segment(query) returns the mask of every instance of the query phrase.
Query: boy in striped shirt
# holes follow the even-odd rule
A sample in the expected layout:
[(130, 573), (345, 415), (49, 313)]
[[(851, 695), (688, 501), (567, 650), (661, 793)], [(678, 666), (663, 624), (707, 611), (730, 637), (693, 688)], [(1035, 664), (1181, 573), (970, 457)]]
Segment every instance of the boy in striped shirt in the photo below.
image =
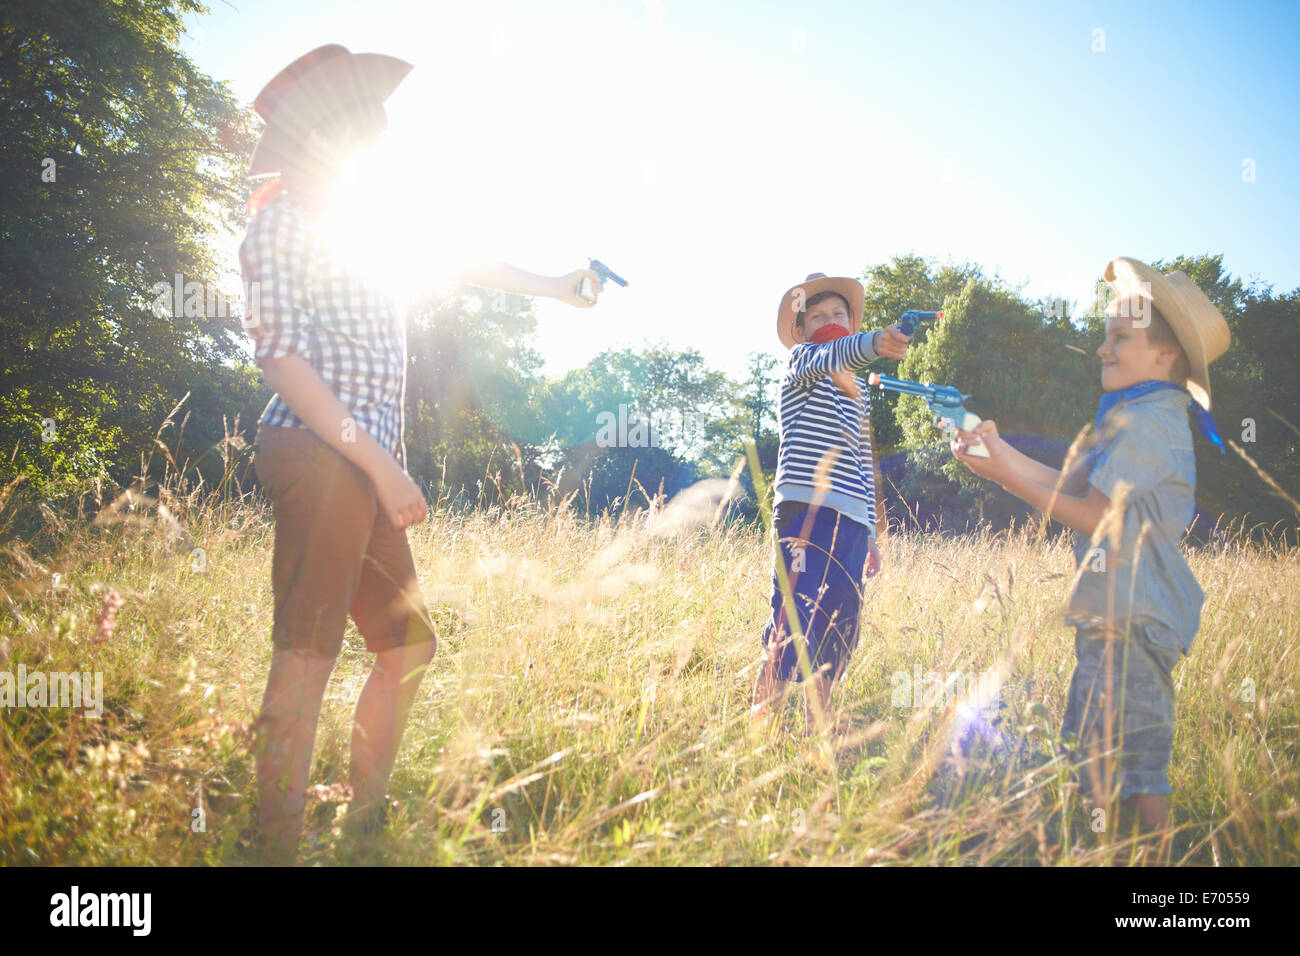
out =
[[(880, 560), (876, 545), (876, 494), (870, 432), (870, 402), (865, 382), (853, 373), (877, 357), (902, 358), (910, 339), (895, 327), (859, 334), (865, 293), (857, 279), (815, 273), (785, 293), (778, 314), (778, 336), (791, 353), (782, 381), (779, 415), (780, 438), (772, 526), (777, 542), (770, 619), (762, 634), (764, 653), (753, 696), (755, 716), (781, 711), (793, 683), (811, 679), (807, 702), (810, 725), (827, 714), (832, 689), (856, 644), (863, 577), (877, 572)], [(784, 568), (806, 656), (801, 655), (780, 580)]]

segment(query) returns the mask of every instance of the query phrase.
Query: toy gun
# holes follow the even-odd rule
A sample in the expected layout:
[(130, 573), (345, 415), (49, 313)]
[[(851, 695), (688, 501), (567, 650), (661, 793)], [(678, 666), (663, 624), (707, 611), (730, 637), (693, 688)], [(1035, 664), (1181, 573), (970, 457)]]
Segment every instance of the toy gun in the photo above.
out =
[[(589, 268), (597, 274), (602, 283), (613, 281), (624, 288), (628, 285), (628, 281), (619, 276), (598, 260), (589, 258)], [(595, 302), (596, 298), (592, 290), (590, 280), (584, 277), (579, 284), (578, 296), (589, 302)]]
[(901, 332), (910, 338), (921, 324), (943, 318), (944, 314), (943, 310), (931, 312), (912, 310), (905, 311), (897, 324)]
[(602, 282), (607, 282), (612, 281), (623, 287), (627, 287), (629, 282), (616, 274), (605, 265), (598, 260), (589, 258), (589, 266), (591, 270), (596, 272)]
[[(874, 372), (868, 377), (868, 383), (879, 388), (918, 396), (925, 400), (935, 414), (935, 423), (947, 440), (952, 440), (958, 428), (971, 432), (981, 422), (980, 418), (965, 409), (964, 402), (971, 397), (950, 386), (940, 386), (918, 383), (894, 378)], [(966, 453), (974, 457), (988, 457), (989, 453), (982, 444), (968, 446)]]

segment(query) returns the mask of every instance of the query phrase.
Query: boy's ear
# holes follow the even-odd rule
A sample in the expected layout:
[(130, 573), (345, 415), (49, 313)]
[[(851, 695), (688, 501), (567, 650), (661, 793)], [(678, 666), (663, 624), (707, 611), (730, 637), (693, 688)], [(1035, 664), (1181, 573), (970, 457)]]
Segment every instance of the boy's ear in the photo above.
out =
[(793, 336), (797, 342), (804, 342), (807, 338), (804, 323), (801, 321), (796, 321), (793, 326), (792, 331)]
[(1172, 375), (1173, 371), (1177, 366), (1180, 358), (1184, 353), (1180, 347), (1165, 345), (1158, 346), (1158, 353), (1162, 365), (1167, 364), (1169, 373)]

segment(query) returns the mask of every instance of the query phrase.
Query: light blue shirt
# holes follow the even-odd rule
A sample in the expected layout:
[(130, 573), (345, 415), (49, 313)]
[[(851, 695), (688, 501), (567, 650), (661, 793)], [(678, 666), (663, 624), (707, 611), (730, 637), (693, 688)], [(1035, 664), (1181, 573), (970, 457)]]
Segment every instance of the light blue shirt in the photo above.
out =
[(1082, 498), (1091, 484), (1112, 501), (1123, 498), (1122, 526), (1117, 535), (1107, 534), (1093, 546), (1088, 536), (1075, 532), (1073, 544), (1078, 574), (1067, 603), (1066, 622), (1075, 625), (1114, 622), (1121, 630), (1124, 620), (1152, 620), (1163, 624), (1179, 637), (1183, 654), (1188, 651), (1198, 628), (1204, 595), (1179, 545), (1194, 515), (1195, 463), (1185, 392), (1173, 389), (1152, 392), (1117, 405), (1103, 422), (1100, 438), (1062, 491)]

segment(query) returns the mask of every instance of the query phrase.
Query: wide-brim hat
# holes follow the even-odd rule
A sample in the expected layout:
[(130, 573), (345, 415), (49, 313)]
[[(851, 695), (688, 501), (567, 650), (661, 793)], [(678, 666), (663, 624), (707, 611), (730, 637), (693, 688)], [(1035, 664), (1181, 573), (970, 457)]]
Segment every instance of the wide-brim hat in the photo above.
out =
[(1163, 274), (1143, 262), (1127, 257), (1117, 257), (1107, 264), (1103, 276), (1119, 296), (1148, 298), (1165, 318), (1187, 357), (1190, 373), (1186, 388), (1193, 398), (1208, 412), (1211, 403), (1209, 373), (1209, 364), (1223, 354), (1229, 346), (1231, 337), (1228, 325), (1221, 313), (1191, 278), (1181, 271)]
[(249, 176), (262, 176), (281, 172), (286, 161), (294, 155), (309, 131), (343, 110), (365, 103), (383, 104), (413, 67), (410, 63), (383, 54), (353, 53), (339, 44), (330, 44), (311, 51), (287, 66), (268, 82), (254, 101), (254, 108), (267, 124), (250, 161)]
[(856, 333), (861, 325), (865, 294), (863, 286), (859, 280), (849, 277), (828, 277), (821, 272), (808, 275), (805, 281), (787, 290), (782, 298), (778, 312), (777, 330), (780, 341), (788, 348), (792, 348), (798, 341), (794, 334), (796, 323), (808, 300), (819, 293), (828, 291), (839, 294), (848, 302), (850, 311), (849, 332)]

